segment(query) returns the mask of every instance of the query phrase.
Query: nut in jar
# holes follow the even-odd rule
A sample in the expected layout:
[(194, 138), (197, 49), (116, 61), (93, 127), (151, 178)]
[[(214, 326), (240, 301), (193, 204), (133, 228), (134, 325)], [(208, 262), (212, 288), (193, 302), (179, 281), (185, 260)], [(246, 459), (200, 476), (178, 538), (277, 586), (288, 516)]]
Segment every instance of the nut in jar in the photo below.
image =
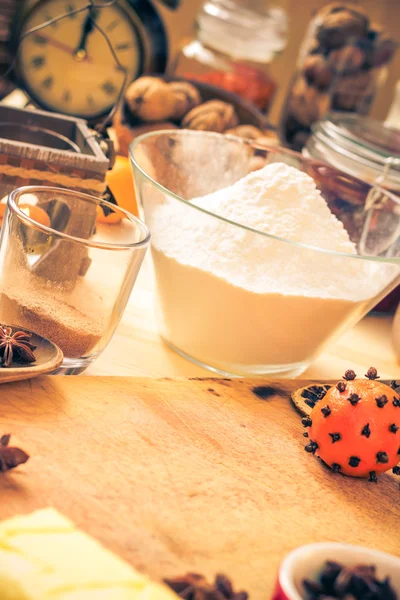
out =
[(363, 113), (363, 103), (370, 101), (373, 93), (373, 78), (370, 71), (362, 71), (352, 74), (342, 76), (338, 82), (332, 95), (331, 107), (335, 110), (344, 110), (356, 112), (357, 107), (360, 108), (358, 112)]
[(367, 17), (361, 13), (358, 7), (350, 8), (352, 7), (344, 5), (334, 6), (329, 10), (329, 5), (328, 5), (326, 14), (320, 15), (320, 22), (317, 27), (316, 36), (318, 41), (324, 49), (329, 50), (341, 47), (353, 38), (361, 38), (367, 36), (369, 22)]
[(379, 25), (371, 23), (365, 10), (361, 6), (340, 2), (333, 2), (322, 8), (315, 16), (301, 50), (301, 62), (288, 93), (281, 121), (281, 132), (288, 145), (296, 150), (301, 150), (311, 132), (311, 125), (331, 110), (349, 112), (365, 115), (369, 112), (379, 84), (384, 80), (384, 70), (393, 57), (397, 45)]
[(317, 88), (309, 84), (304, 77), (299, 77), (296, 81), (293, 87), (292, 94), (289, 101), (290, 102), (289, 109), (291, 113), (295, 114), (298, 121), (303, 127), (309, 127), (315, 121), (320, 119), (325, 112), (329, 109), (330, 99), (329, 95), (321, 91)]

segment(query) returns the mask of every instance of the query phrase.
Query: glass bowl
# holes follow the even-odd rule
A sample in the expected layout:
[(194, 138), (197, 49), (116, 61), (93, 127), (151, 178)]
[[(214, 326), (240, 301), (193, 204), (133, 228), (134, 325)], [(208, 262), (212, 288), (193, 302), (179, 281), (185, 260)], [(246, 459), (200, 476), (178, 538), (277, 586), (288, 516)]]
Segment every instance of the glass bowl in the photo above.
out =
[[(160, 334), (167, 344), (182, 355), (196, 363), (222, 374), (241, 376), (260, 375), (295, 376), (304, 371), (329, 342), (351, 327), (400, 282), (400, 198), (381, 188), (375, 188), (330, 166), (285, 149), (261, 147), (235, 137), (205, 132), (180, 130), (154, 132), (137, 138), (131, 146), (130, 153), (136, 188), (146, 222), (152, 234), (151, 246), (156, 282), (156, 304)], [(273, 236), (207, 210), (207, 199), (200, 207), (189, 201), (233, 184), (249, 173), (268, 163), (285, 163), (305, 172), (312, 177), (331, 211), (342, 223), (354, 245), (354, 254), (333, 251), (328, 235), (317, 248), (311, 236), (307, 243)], [(300, 193), (292, 202), (305, 203)], [(305, 225), (314, 218), (313, 214), (305, 215)]]

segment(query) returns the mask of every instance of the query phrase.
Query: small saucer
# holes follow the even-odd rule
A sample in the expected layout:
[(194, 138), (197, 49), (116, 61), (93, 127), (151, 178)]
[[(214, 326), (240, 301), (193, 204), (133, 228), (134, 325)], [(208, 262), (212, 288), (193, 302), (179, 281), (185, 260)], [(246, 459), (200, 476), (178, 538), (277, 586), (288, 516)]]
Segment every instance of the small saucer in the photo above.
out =
[(12, 328), (13, 334), (17, 331), (22, 331), (31, 334), (30, 340), (36, 347), (34, 353), (37, 360), (33, 363), (26, 363), (12, 362), (10, 367), (0, 367), (0, 384), (15, 381), (34, 378), (40, 375), (52, 373), (63, 363), (63, 354), (60, 348), (47, 339), (23, 327), (11, 325), (6, 325)]

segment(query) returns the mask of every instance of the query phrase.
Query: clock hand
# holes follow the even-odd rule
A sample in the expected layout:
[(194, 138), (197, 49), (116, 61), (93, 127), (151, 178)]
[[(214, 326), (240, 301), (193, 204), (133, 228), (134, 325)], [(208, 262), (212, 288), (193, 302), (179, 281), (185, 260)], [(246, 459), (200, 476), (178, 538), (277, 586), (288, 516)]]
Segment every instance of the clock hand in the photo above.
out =
[[(72, 56), (74, 55), (74, 49), (70, 46), (56, 39), (46, 36), (48, 35), (41, 34), (41, 37), (46, 40), (47, 43), (52, 46), (58, 49), (63, 51)], [(91, 58), (87, 55), (84, 60), (88, 62), (93, 62)]]
[(69, 54), (73, 54), (73, 48), (69, 46), (58, 40), (49, 37), (45, 35), (41, 34), (41, 38), (43, 38), (48, 44), (53, 46)]
[(84, 20), (80, 40), (76, 49), (74, 55), (77, 60), (84, 60), (87, 56), (87, 51), (86, 49), (88, 37), (95, 27), (94, 23), (97, 16), (98, 12), (92, 5), (88, 12), (86, 19)]

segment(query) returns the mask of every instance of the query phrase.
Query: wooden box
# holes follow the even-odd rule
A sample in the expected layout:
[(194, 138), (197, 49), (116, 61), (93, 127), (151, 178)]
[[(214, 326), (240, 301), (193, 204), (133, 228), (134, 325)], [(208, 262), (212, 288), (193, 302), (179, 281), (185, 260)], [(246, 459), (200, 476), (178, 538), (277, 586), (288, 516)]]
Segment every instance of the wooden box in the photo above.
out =
[(109, 161), (100, 146), (95, 133), (88, 128), (84, 120), (37, 110), (19, 109), (0, 105), (0, 199), (17, 187), (31, 185), (42, 185), (68, 188), (98, 196), (105, 192), (105, 176), (109, 166)]

